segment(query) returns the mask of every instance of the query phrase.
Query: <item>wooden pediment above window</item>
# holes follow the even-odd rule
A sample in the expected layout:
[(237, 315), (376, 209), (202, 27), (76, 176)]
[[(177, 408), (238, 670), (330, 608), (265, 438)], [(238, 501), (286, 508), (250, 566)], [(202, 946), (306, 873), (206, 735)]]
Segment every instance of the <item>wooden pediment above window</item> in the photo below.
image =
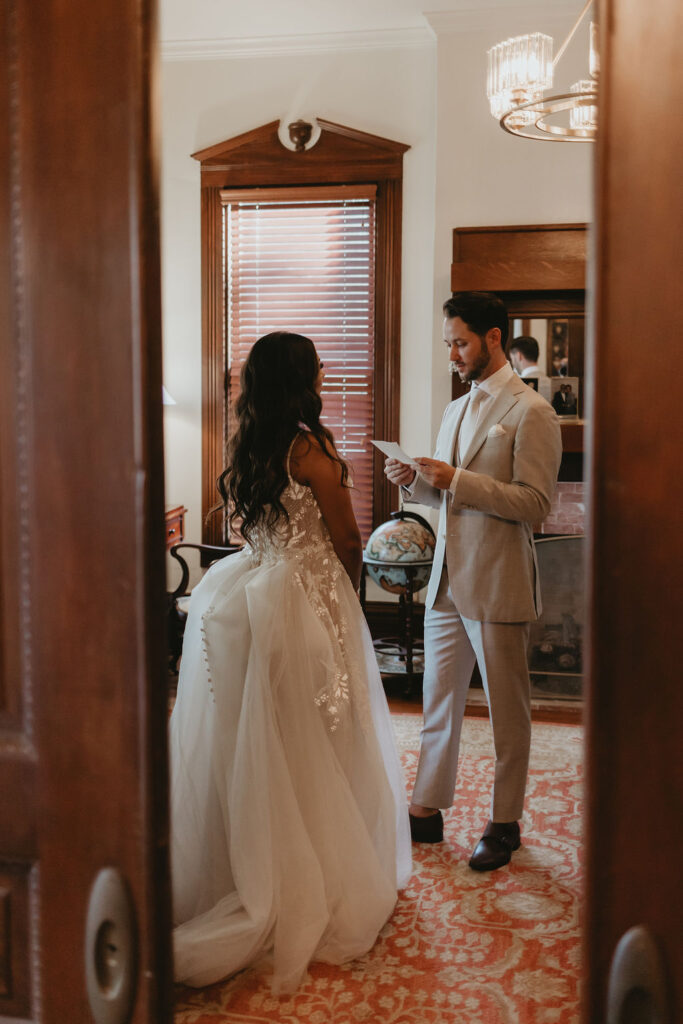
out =
[(193, 158), (201, 162), (202, 187), (234, 187), (318, 183), (344, 183), (402, 178), (402, 157), (410, 146), (318, 118), (321, 134), (315, 145), (308, 150), (297, 152), (283, 146), (278, 135), (280, 121), (274, 121), (255, 129), (194, 153)]

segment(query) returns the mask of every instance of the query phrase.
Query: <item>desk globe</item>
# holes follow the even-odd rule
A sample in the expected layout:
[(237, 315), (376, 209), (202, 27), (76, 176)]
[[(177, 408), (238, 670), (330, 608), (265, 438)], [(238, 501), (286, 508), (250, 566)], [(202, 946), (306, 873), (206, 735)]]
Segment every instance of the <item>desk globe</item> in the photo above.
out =
[[(435, 535), (428, 521), (416, 513), (401, 510), (392, 514), (391, 519), (380, 525), (370, 536), (365, 549), (364, 560), (371, 578), (387, 592), (400, 595), (406, 593), (409, 578), (411, 592), (415, 592), (425, 587), (429, 579), (434, 553)], [(406, 573), (407, 567), (414, 571)]]
[(434, 554), (435, 536), (430, 524), (418, 514), (401, 510), (392, 514), (391, 519), (376, 529), (368, 540), (364, 555), (364, 563), (369, 575), (383, 590), (399, 596), (398, 636), (373, 640), (380, 671), (384, 676), (405, 675), (405, 695), (412, 698), (415, 672), (422, 673), (423, 657), (423, 643), (413, 639), (413, 593), (423, 588), (429, 580)]

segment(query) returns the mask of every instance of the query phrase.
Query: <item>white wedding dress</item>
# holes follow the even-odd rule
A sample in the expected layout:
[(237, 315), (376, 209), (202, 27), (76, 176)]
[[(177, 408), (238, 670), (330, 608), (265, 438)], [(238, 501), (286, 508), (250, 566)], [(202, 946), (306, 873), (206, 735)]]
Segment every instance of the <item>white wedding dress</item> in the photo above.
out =
[(368, 952), (395, 906), (397, 890), (407, 883), (412, 865), (405, 789), (389, 715), (367, 627), (354, 589), (336, 554), (312, 491), (291, 478), (282, 498), (290, 518), (270, 537), (263, 530), (251, 546), (214, 564), (193, 592), (185, 634), (177, 698), (170, 724), (175, 980), (194, 986), (211, 984), (263, 959), (272, 963), (272, 988), (275, 993), (291, 992), (299, 985), (311, 959), (338, 964)]

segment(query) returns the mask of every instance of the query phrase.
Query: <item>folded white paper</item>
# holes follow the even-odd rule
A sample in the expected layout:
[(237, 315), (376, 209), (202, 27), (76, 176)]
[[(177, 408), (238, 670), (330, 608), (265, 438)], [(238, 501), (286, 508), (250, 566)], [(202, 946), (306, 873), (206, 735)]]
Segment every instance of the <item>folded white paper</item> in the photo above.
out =
[(378, 440), (372, 440), (372, 444), (374, 445), (389, 458), (395, 459), (416, 469), (418, 468), (414, 459), (405, 453), (398, 443)]

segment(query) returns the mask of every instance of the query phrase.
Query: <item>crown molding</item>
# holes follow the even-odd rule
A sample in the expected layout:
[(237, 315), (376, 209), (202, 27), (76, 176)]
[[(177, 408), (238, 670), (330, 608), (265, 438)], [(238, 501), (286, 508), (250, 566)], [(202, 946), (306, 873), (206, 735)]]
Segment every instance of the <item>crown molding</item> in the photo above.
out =
[(412, 28), (333, 33), (253, 37), (223, 39), (167, 40), (161, 42), (161, 55), (163, 61), (195, 61), (301, 55), (330, 52), (399, 49), (426, 49), (434, 46), (434, 33), (426, 26)]

